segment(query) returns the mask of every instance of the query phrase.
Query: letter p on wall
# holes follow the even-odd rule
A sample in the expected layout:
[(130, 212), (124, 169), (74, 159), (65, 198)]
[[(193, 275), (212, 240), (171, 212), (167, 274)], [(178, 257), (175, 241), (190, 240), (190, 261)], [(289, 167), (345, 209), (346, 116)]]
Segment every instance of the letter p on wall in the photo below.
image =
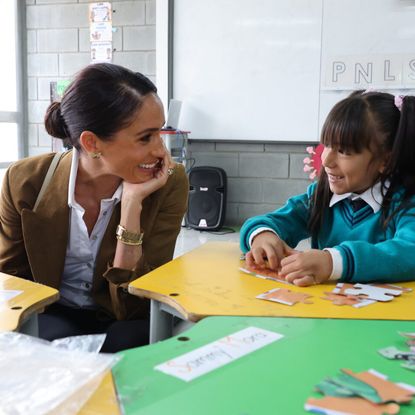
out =
[(340, 74), (344, 73), (346, 69), (346, 65), (344, 62), (338, 61), (334, 61), (332, 65), (332, 81), (336, 83), (339, 81), (339, 74)]

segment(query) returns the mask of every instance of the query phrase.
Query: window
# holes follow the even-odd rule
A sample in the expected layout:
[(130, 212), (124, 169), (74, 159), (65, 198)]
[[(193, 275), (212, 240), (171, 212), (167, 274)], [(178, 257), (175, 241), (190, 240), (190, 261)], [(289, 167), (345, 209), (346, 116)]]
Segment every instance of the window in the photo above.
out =
[(21, 90), (21, 77), (22, 73), (20, 40), (19, 37), (19, 11), (18, 9), (20, 0), (2, 0), (2, 26), (0, 40), (0, 52), (2, 57), (0, 68), (0, 174), (1, 181), (7, 168), (12, 162), (23, 156), (22, 137), (23, 124)]

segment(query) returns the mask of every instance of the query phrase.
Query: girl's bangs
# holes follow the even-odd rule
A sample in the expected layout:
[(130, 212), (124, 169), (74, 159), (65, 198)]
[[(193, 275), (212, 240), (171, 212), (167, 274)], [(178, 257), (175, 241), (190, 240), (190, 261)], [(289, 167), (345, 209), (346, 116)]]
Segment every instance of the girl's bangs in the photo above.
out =
[(356, 100), (345, 100), (338, 103), (329, 114), (323, 126), (320, 140), (323, 145), (329, 147), (347, 152), (351, 152), (360, 153), (364, 148), (368, 148), (369, 141), (368, 128), (365, 115), (366, 111), (363, 110), (361, 106), (357, 104)]

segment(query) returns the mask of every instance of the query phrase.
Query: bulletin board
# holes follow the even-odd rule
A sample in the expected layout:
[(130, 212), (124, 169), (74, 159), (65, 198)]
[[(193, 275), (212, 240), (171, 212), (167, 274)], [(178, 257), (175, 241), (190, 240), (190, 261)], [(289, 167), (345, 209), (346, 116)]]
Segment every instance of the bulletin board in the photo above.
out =
[(196, 139), (285, 142), (317, 142), (322, 124), (330, 108), (354, 89), (378, 88), (413, 94), (415, 86), (415, 0), (293, 0), (287, 1), (265, 0), (174, 0), (172, 4), (170, 39), (171, 62), (165, 69), (170, 75), (170, 98), (182, 100), (183, 104), (179, 127), (191, 131), (189, 138)]

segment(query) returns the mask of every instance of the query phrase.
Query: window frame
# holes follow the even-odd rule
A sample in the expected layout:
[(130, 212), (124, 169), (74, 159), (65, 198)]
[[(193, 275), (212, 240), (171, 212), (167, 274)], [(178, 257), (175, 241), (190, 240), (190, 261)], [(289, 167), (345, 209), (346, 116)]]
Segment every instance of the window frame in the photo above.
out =
[[(16, 111), (0, 111), (0, 122), (7, 123), (13, 123), (17, 125), (17, 150), (18, 160), (27, 155), (28, 147), (25, 138), (27, 135), (27, 105), (26, 101), (27, 93), (27, 83), (25, 79), (26, 69), (27, 65), (25, 56), (26, 46), (26, 38), (24, 30), (26, 26), (25, 16), (26, 10), (25, 2), (14, 0), (15, 14), (15, 28), (16, 40), (15, 44), (16, 52), (16, 96), (17, 106)], [(0, 162), (0, 169), (5, 169), (15, 161), (13, 159), (8, 161)]]

